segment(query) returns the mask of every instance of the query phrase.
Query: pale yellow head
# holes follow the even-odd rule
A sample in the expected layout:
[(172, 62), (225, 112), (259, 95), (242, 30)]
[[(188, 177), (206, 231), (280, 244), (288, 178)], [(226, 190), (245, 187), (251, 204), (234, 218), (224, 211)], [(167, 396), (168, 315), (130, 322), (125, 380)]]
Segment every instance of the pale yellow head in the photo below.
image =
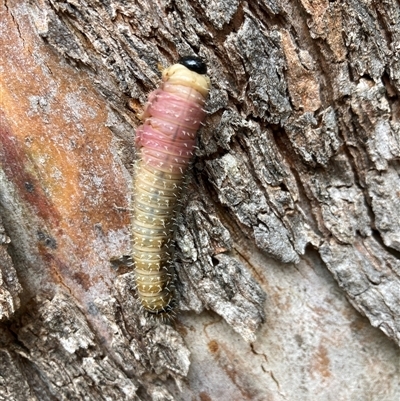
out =
[(207, 97), (210, 89), (210, 80), (208, 76), (204, 74), (200, 74), (189, 69), (181, 64), (175, 64), (163, 70), (162, 77), (163, 81), (175, 85), (180, 85), (188, 87), (196, 90), (205, 98)]

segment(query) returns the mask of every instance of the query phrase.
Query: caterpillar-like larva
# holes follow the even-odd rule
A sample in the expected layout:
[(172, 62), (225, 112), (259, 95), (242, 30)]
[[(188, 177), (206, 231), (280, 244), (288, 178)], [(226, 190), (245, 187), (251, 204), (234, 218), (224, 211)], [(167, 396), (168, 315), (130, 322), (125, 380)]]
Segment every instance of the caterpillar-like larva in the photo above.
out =
[(150, 93), (143, 115), (143, 123), (136, 131), (136, 144), (138, 148), (139, 159), (135, 173), (132, 228), (133, 238), (133, 256), (137, 292), (143, 308), (150, 313), (161, 313), (170, 311), (174, 296), (172, 287), (172, 276), (170, 272), (171, 254), (172, 221), (180, 194), (185, 173), (192, 159), (198, 128), (205, 117), (204, 104), (209, 92), (210, 82), (205, 63), (197, 57), (185, 57), (175, 64), (164, 70), (162, 74), (162, 83), (160, 88)]

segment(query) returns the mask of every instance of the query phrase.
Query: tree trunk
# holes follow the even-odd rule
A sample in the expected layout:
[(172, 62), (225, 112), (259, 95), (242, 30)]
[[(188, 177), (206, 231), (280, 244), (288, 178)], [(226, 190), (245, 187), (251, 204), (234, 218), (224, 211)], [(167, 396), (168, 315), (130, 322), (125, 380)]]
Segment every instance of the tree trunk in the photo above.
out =
[[(30, 400), (352, 400), (393, 401), (400, 398), (400, 125), (400, 5), (395, 1), (262, 0), (257, 2), (186, 0), (129, 1), (13, 0), (1, 2), (0, 187), (0, 400)], [(199, 134), (195, 163), (190, 171), (176, 226), (174, 263), (177, 306), (172, 320), (157, 319), (143, 313), (136, 297), (133, 270), (122, 256), (130, 253), (130, 203), (135, 152), (134, 136), (148, 93), (159, 85), (161, 70), (186, 55), (200, 55), (207, 63), (212, 86), (207, 106), (208, 117)]]

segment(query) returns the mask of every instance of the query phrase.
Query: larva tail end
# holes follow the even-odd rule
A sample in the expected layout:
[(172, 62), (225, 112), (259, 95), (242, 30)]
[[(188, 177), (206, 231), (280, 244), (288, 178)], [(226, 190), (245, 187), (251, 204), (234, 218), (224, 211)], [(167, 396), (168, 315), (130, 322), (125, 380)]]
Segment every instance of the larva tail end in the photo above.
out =
[(143, 308), (146, 314), (149, 318), (154, 318), (152, 319), (160, 320), (165, 323), (168, 323), (175, 320), (176, 316), (176, 312), (175, 307), (176, 307), (176, 303), (175, 299), (172, 299), (169, 304), (161, 309), (157, 310), (150, 310), (146, 308)]
[(169, 314), (174, 311), (174, 309), (176, 305), (176, 301), (173, 299), (172, 299), (169, 304), (165, 306), (161, 309), (157, 310), (147, 310), (147, 312), (153, 315), (156, 315)]

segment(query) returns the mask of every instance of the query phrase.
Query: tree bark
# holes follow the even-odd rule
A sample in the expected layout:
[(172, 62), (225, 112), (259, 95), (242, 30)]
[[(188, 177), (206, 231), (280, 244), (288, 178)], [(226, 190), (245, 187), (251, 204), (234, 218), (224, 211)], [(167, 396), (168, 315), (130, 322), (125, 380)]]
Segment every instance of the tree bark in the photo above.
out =
[[(0, 400), (355, 400), (392, 401), (400, 398), (400, 162), (400, 5), (395, 1), (264, 0), (259, 2), (186, 0), (133, 1), (13, 0), (1, 2), (0, 158)], [(190, 171), (176, 226), (175, 278), (177, 305), (174, 318), (167, 322), (144, 314), (136, 298), (133, 270), (122, 256), (130, 254), (130, 203), (135, 152), (134, 137), (148, 93), (159, 85), (160, 70), (183, 56), (198, 54), (207, 62), (212, 87), (207, 106), (208, 117), (199, 135), (195, 163)]]

